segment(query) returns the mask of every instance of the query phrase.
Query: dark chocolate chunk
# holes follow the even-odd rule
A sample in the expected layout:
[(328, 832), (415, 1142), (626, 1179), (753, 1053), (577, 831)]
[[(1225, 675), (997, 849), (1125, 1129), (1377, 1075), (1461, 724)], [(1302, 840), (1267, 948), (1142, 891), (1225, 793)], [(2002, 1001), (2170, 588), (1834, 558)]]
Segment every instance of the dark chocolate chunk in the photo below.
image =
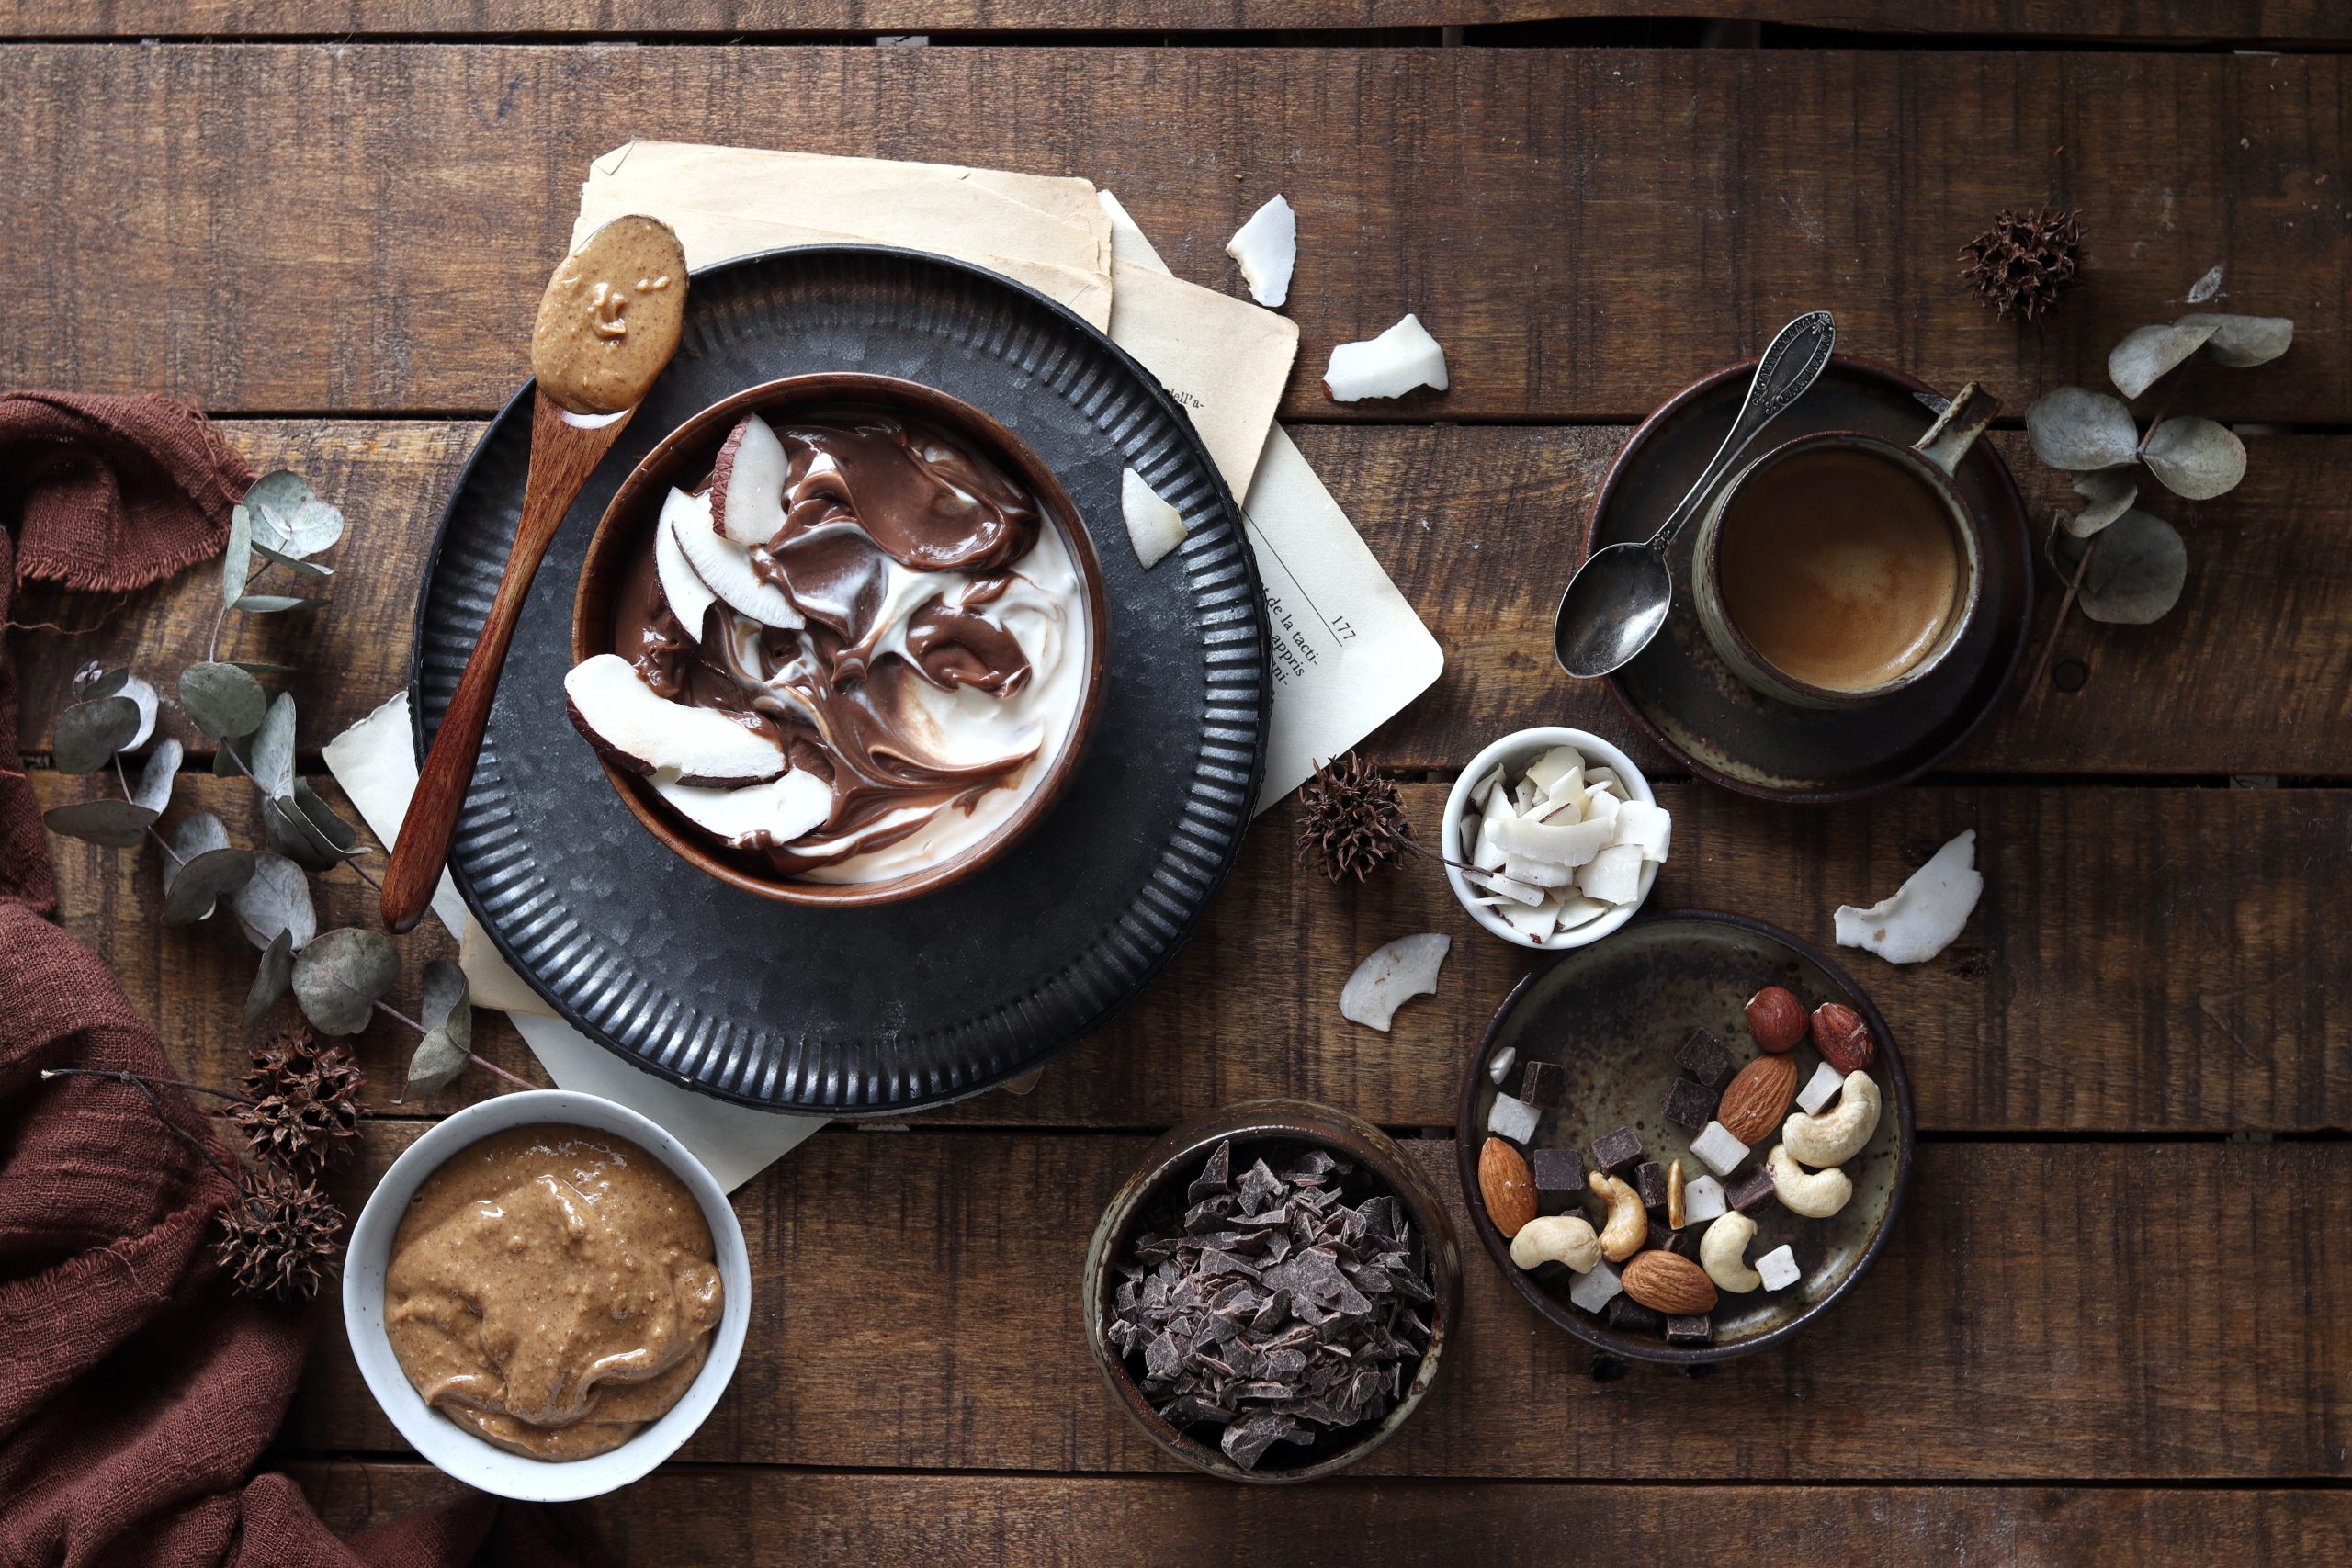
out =
[(1663, 1165), (1655, 1161), (1645, 1161), (1637, 1167), (1633, 1184), (1645, 1207), (1653, 1210), (1663, 1210), (1667, 1204), (1668, 1193), (1667, 1169)]
[(1567, 1083), (1564, 1068), (1555, 1064), (1530, 1059), (1524, 1066), (1519, 1099), (1526, 1103), (1546, 1109), (1559, 1109), (1566, 1105)]
[(1634, 1301), (1629, 1296), (1621, 1293), (1610, 1299), (1605, 1315), (1611, 1326), (1631, 1331), (1658, 1333), (1663, 1327), (1663, 1318), (1659, 1313)]
[(1734, 1066), (1731, 1053), (1718, 1038), (1702, 1027), (1691, 1031), (1677, 1055), (1677, 1062), (1702, 1086), (1711, 1089), (1719, 1089)]
[(1670, 1122), (1695, 1131), (1702, 1130), (1713, 1116), (1718, 1098), (1715, 1092), (1689, 1078), (1678, 1078), (1668, 1090), (1663, 1105), (1664, 1116)]
[(1594, 1141), (1592, 1147), (1594, 1167), (1605, 1173), (1619, 1174), (1644, 1159), (1644, 1150), (1639, 1137), (1630, 1126), (1626, 1125)]
[(1706, 1314), (1668, 1316), (1665, 1321), (1665, 1336), (1669, 1344), (1704, 1345), (1713, 1342), (1713, 1320)]
[(1539, 1192), (1565, 1192), (1581, 1194), (1587, 1187), (1584, 1160), (1577, 1150), (1538, 1149), (1532, 1153), (1530, 1160), (1534, 1186)]
[(1732, 1209), (1751, 1214), (1776, 1196), (1775, 1184), (1769, 1169), (1759, 1168), (1736, 1179), (1726, 1191), (1726, 1201)]
[(1655, 1225), (1648, 1232), (1648, 1246), (1653, 1249), (1669, 1252), (1687, 1257), (1693, 1256), (1695, 1252), (1694, 1243), (1688, 1230), (1668, 1229)]

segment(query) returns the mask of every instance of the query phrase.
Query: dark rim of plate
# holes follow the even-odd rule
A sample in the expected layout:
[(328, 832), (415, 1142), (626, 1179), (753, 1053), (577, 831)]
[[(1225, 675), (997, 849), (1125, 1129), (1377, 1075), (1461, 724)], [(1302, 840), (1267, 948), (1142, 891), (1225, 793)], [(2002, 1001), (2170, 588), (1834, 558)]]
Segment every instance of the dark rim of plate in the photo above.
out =
[(1490, 1018), (1465, 1067), (1457, 1110), (1457, 1164), (1466, 1209), (1487, 1253), (1514, 1288), (1540, 1314), (1604, 1355), (1681, 1367), (1739, 1359), (1799, 1334), (1844, 1296), (1872, 1268), (1900, 1216), (1915, 1162), (1916, 1134), (1912, 1097), (1899, 1046), (1873, 1003), (1845, 970), (1820, 949), (1768, 922), (1722, 911), (1687, 908), (1639, 914), (1624, 930), (1675, 920), (1725, 925), (1783, 945), (1837, 982), (1881, 1043), (1898, 1112), (1896, 1175), (1881, 1222), (1851, 1269), (1831, 1292), (1787, 1323), (1735, 1344), (1685, 1348), (1601, 1332), (1586, 1314), (1555, 1298), (1510, 1259), (1510, 1244), (1496, 1228), (1487, 1211), (1477, 1177), (1477, 1153), (1486, 1134), (1472, 1116), (1489, 1054), (1498, 1036), (1530, 988), (1559, 963), (1589, 958), (1598, 948), (1569, 950), (1531, 971), (1512, 988)]
[[(463, 810), (447, 869), (469, 909), (503, 960), (571, 1026), (625, 1061), (670, 1083), (729, 1102), (781, 1113), (850, 1118), (899, 1115), (972, 1098), (1048, 1064), (1120, 1010), (1157, 976), (1197, 928), (1238, 857), (1263, 778), (1272, 683), (1261, 582), (1236, 500), (1183, 408), (1151, 372), (1093, 324), (1028, 286), (956, 258), (900, 247), (848, 243), (785, 247), (729, 259), (689, 273), (701, 286), (773, 265), (894, 265), (956, 275), (982, 292), (996, 290), (1079, 334), (1126, 376), (1129, 391), (1171, 421), (1176, 442), (1218, 504), (1223, 525), (1193, 531), (1195, 539), (1224, 535), (1214, 548), (1182, 557), (1197, 610), (1206, 621), (1204, 660), (1212, 706), (1182, 816), (1153, 877), (1140, 888), (1122, 917), (1096, 933), (1096, 946), (1115, 948), (1124, 977), (1112, 992), (1073, 980), (1074, 961), (1046, 983), (1084, 994), (1086, 1006), (1071, 1025), (1023, 1055), (1000, 1051), (992, 1066), (943, 1089), (927, 1087), (899, 1064), (880, 1092), (847, 1098), (842, 1084), (865, 1077), (842, 1059), (859, 1046), (770, 1041), (691, 1006), (683, 1010), (695, 1037), (667, 1055), (700, 1067), (692, 1071), (624, 1043), (566, 997), (556, 994), (496, 919), (487, 919), (470, 870), (458, 856), (467, 826)], [(424, 682), (432, 593), (461, 498), (469, 494), (499, 432), (526, 420), (537, 382), (527, 378), (500, 408), (461, 468), (427, 550), (413, 621), (407, 679), (413, 748), (421, 757), (429, 744)], [(1074, 403), (1102, 403), (1116, 394), (1097, 376), (1048, 350), (1039, 378)], [(1035, 1010), (1034, 992), (953, 1027), (1006, 1029)], [(1242, 669), (1227, 651), (1236, 608), (1255, 643), (1255, 658)], [(639, 987), (605, 1010), (644, 1023), (647, 1012)], [(1154, 477), (1170, 462), (1166, 446), (1140, 468), (1163, 494), (1182, 498)], [(776, 1089), (805, 1083), (816, 1093), (762, 1093), (741, 1087), (757, 1081)], [(993, 332), (974, 334), (1002, 352), (1011, 329), (990, 322)], [(908, 1042), (900, 1037), (881, 1052), (897, 1062)], [(747, 1044), (760, 1048), (748, 1069), (739, 1062)], [(605, 953), (591, 970), (614, 968), (616, 954)], [(686, 327), (690, 342), (697, 325), (691, 295)], [(1188, 894), (1189, 909), (1171, 896), (1171, 887)], [(681, 1010), (659, 1010), (665, 1021)]]
[[(2032, 547), (2030, 522), (2013, 474), (1993, 447), (1984, 446), (2007, 509), (2027, 530), (2019, 636), (2012, 641), (1989, 695), (1923, 750), (1916, 761), (1899, 773), (1826, 789), (1774, 789), (1722, 771), (1684, 749), (1661, 730), (1629, 693), (1623, 670), (1603, 678), (1619, 707), (1647, 740), (1707, 781), (1752, 798), (1806, 805), (1838, 804), (1870, 796), (1915, 781), (1956, 749), (1999, 706), (2015, 677), (2033, 628), (2039, 553)], [(1736, 378), (1752, 375), (1758, 360), (1753, 356), (1714, 370), (1679, 391), (1643, 421), (1618, 450), (1586, 516), (1580, 540), (1585, 559), (1594, 551), (1597, 529), (1631, 463), (1638, 460), (1656, 431), (1689, 405)], [(1915, 397), (1940, 399), (1944, 394), (1898, 368), (1857, 355), (1833, 355), (1831, 368), (1884, 381)], [(1999, 527), (2002, 518), (1986, 518), (1988, 526)]]

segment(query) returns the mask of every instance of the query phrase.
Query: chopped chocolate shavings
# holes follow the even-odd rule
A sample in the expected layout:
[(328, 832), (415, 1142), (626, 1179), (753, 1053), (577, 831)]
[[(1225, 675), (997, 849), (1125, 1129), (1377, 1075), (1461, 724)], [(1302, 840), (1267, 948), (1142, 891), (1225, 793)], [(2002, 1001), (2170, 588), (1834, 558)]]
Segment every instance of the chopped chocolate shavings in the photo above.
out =
[(1140, 1390), (1167, 1421), (1222, 1428), (1219, 1444), (1234, 1464), (1254, 1470), (1274, 1443), (1311, 1446), (1326, 1434), (1379, 1420), (1403, 1394), (1432, 1336), (1419, 1307), (1435, 1299), (1421, 1243), (1394, 1195), (1374, 1195), (1351, 1207), (1340, 1188), (1354, 1168), (1318, 1148), (1299, 1153), (1279, 1173), (1260, 1158), (1236, 1179), (1230, 1141), (1218, 1145), (1177, 1207), (1152, 1218), (1119, 1266), (1106, 1335), (1138, 1377)]

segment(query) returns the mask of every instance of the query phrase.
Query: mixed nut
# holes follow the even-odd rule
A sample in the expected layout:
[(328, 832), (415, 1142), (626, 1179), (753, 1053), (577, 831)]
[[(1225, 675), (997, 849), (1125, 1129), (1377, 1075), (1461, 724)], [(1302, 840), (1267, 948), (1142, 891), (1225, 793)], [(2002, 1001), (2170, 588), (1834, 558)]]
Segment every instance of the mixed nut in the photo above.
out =
[[(1785, 987), (1769, 986), (1745, 1005), (1748, 1032), (1759, 1054), (1736, 1069), (1733, 1051), (1707, 1029), (1692, 1029), (1676, 1054), (1679, 1073), (1663, 1097), (1664, 1118), (1690, 1134), (1686, 1156), (1656, 1160), (1630, 1125), (1594, 1137), (1585, 1150), (1535, 1146), (1544, 1114), (1567, 1110), (1568, 1075), (1558, 1064), (1530, 1059), (1521, 1066), (1518, 1095), (1497, 1092), (1478, 1164), (1480, 1197), (1520, 1269), (1566, 1269), (1571, 1303), (1621, 1328), (1662, 1334), (1670, 1345), (1712, 1343), (1712, 1314), (1723, 1296), (1785, 1290), (1804, 1278), (1792, 1247), (1784, 1244), (1749, 1260), (1758, 1213), (1771, 1201), (1807, 1220), (1827, 1218), (1843, 1210), (1854, 1190), (1843, 1167), (1869, 1145), (1883, 1113), (1880, 1089), (1870, 1074), (1878, 1052), (1870, 1026), (1852, 1008), (1833, 1000), (1811, 1010)], [(1809, 1040), (1821, 1061), (1804, 1077), (1795, 1052)], [(1780, 1140), (1752, 1167), (1749, 1156), (1777, 1131)], [(1600, 1204), (1598, 1230), (1582, 1203), (1589, 1196)]]

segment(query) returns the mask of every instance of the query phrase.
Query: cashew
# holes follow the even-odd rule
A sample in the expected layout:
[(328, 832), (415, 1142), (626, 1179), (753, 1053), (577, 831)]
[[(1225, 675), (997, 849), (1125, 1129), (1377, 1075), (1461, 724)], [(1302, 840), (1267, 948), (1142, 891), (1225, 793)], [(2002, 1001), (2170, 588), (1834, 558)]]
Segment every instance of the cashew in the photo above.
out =
[(1598, 1241), (1603, 1257), (1613, 1262), (1628, 1258), (1642, 1248), (1647, 1237), (1648, 1223), (1645, 1210), (1634, 1190), (1621, 1179), (1596, 1171), (1589, 1174), (1589, 1186), (1608, 1206), (1609, 1213)]
[(1851, 1198), (1852, 1181), (1839, 1169), (1832, 1168), (1807, 1174), (1783, 1146), (1777, 1144), (1769, 1154), (1767, 1163), (1780, 1201), (1795, 1213), (1808, 1218), (1825, 1218), (1838, 1213)]
[(1746, 1214), (1735, 1210), (1712, 1222), (1700, 1241), (1700, 1260), (1706, 1273), (1720, 1290), (1732, 1293), (1747, 1293), (1758, 1289), (1762, 1278), (1746, 1264), (1742, 1256), (1756, 1234), (1757, 1224)]
[(1783, 1125), (1783, 1144), (1791, 1157), (1815, 1169), (1841, 1166), (1870, 1141), (1881, 1116), (1881, 1097), (1876, 1084), (1867, 1072), (1856, 1070), (1846, 1077), (1838, 1102), (1828, 1111), (1809, 1114), (1801, 1112), (1791, 1115)]
[(1510, 1251), (1512, 1261), (1520, 1269), (1532, 1270), (1544, 1262), (1558, 1262), (1578, 1274), (1589, 1272), (1600, 1259), (1600, 1247), (1589, 1224), (1580, 1216), (1547, 1215), (1527, 1222), (1512, 1239)]

